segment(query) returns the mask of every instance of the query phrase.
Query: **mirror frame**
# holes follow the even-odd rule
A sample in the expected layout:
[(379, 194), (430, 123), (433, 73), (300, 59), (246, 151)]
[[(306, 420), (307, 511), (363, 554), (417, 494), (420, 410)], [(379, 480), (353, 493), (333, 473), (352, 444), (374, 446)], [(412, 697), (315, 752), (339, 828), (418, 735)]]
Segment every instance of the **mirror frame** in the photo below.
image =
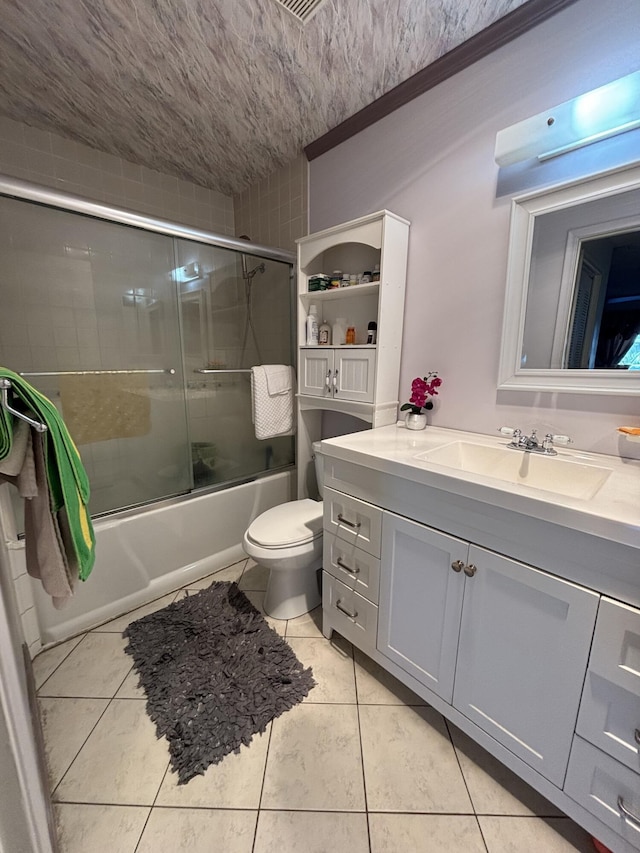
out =
[[(621, 396), (640, 395), (640, 371), (522, 368), (521, 362), (529, 284), (531, 253), (536, 217), (602, 198), (612, 196), (640, 188), (640, 167), (633, 167), (565, 185), (514, 197), (511, 206), (511, 219), (508, 252), (507, 280), (500, 360), (498, 389), (594, 394), (613, 394)], [(602, 223), (605, 229), (611, 223)]]

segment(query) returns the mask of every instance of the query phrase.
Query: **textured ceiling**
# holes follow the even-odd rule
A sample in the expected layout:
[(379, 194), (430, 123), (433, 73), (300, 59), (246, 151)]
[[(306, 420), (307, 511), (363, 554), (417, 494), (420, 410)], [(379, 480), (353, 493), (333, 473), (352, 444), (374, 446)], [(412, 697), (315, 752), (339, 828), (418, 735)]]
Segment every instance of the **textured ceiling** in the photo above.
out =
[(522, 4), (525, 0), (328, 0), (305, 26), (273, 0), (0, 0), (0, 114), (68, 137), (129, 160), (229, 194), (240, 191), (299, 153), (303, 147), (454, 47)]

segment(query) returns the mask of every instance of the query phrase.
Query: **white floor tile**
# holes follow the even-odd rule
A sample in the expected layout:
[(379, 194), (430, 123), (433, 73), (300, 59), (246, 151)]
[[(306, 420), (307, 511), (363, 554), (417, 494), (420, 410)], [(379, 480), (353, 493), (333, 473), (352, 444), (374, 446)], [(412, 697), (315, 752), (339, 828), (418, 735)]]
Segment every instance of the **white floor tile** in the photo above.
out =
[(478, 820), (484, 837), (488, 853), (522, 853), (522, 851), (539, 851), (545, 853), (593, 853), (594, 848), (589, 835), (568, 818), (508, 817), (498, 816), (480, 816)]
[(371, 853), (430, 853), (487, 853), (475, 816), (455, 815), (389, 814), (374, 814), (369, 814), (369, 823), (371, 846)]
[(38, 654), (32, 663), (36, 689), (39, 689), (43, 684), (79, 643), (83, 639), (84, 635), (80, 635), (63, 642)]
[(251, 853), (253, 844), (257, 815), (256, 811), (234, 811), (194, 809), (154, 808), (144, 831), (136, 853)]
[(169, 763), (168, 745), (165, 739), (156, 740), (155, 727), (147, 715), (144, 700), (113, 700), (102, 717), (54, 793), (54, 797), (57, 801), (141, 805), (152, 805)]
[(243, 745), (238, 754), (230, 753), (218, 764), (209, 767), (203, 776), (196, 776), (184, 785), (177, 785), (177, 775), (170, 771), (166, 774), (155, 805), (171, 806), (246, 809), (257, 809), (259, 805), (270, 734), (271, 724), (263, 735), (255, 735), (248, 747)]
[(110, 621), (94, 629), (93, 632), (107, 632), (121, 634), (130, 623), (138, 619), (162, 609), (172, 602), (176, 598), (176, 593), (172, 592), (117, 618)]
[(332, 641), (322, 638), (288, 638), (287, 641), (302, 664), (306, 667), (311, 667), (316, 685), (303, 701), (315, 703), (335, 703), (352, 704), (356, 703), (355, 679), (351, 644), (337, 635)]
[(85, 636), (44, 684), (39, 692), (42, 696), (94, 697), (111, 698), (119, 688), (132, 667), (132, 658), (123, 651), (128, 641), (117, 634), (107, 633), (90, 633)]
[(282, 810), (363, 811), (365, 803), (356, 705), (302, 704), (282, 715), (274, 721), (267, 763), (261, 808)]
[(431, 708), (392, 706), (361, 706), (359, 710), (368, 808), (372, 811), (473, 814), (473, 810), (455, 754), (442, 717)]
[(142, 807), (101, 805), (73, 804), (55, 804), (55, 815), (60, 853), (96, 853), (107, 850), (111, 853), (134, 853), (151, 809)]
[(339, 853), (369, 853), (366, 813), (358, 813), (267, 811), (261, 811), (259, 817), (254, 853), (326, 853), (332, 851)]
[(39, 707), (45, 745), (45, 750), (51, 791), (55, 788), (76, 756), (107, 706), (110, 700), (106, 699), (77, 698), (39, 698)]
[(245, 569), (239, 584), (239, 588), (243, 590), (260, 591), (265, 591), (267, 587), (267, 583), (269, 578), (270, 570), (256, 563), (252, 559), (248, 559)]
[(354, 648), (355, 669), (358, 703), (363, 704), (422, 705), (428, 705), (425, 701), (395, 678), (378, 664), (359, 650)]
[(453, 742), (471, 798), (476, 814), (514, 816), (563, 816), (561, 812), (506, 767), (460, 730), (449, 724)]
[(309, 612), (288, 621), (286, 637), (322, 637), (322, 607), (320, 606)]

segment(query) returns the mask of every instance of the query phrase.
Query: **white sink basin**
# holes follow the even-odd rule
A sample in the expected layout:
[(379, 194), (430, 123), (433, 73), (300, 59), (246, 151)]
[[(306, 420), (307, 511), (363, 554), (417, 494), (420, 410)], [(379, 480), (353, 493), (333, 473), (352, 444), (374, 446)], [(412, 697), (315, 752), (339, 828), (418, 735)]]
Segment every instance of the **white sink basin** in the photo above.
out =
[(591, 499), (605, 482), (611, 473), (611, 469), (568, 459), (515, 450), (504, 447), (494, 447), (458, 441), (417, 455), (416, 459), (464, 472), (488, 477), (505, 482), (540, 489), (570, 498)]

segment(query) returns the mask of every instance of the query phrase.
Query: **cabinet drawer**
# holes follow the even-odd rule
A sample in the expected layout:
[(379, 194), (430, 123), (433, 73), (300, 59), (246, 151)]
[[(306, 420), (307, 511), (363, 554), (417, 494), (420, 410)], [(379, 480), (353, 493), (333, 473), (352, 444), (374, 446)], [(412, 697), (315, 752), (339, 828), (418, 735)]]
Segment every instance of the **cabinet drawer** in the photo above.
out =
[(343, 584), (327, 572), (323, 572), (323, 606), (324, 628), (328, 625), (356, 645), (359, 649), (375, 648), (377, 628), (377, 618), (378, 608), (365, 598)]
[(324, 511), (324, 526), (325, 530), (343, 540), (354, 544), (368, 553), (376, 557), (380, 556), (382, 512), (379, 508), (357, 499), (325, 487), (323, 499)]
[[(640, 849), (640, 776), (580, 738), (575, 736), (572, 748), (564, 790), (567, 795), (594, 815), (637, 849)], [(631, 816), (624, 816), (623, 808), (629, 812)]]
[(640, 773), (640, 610), (603, 597), (600, 604), (587, 675), (581, 703), (577, 726), (578, 734), (635, 771)]
[(344, 583), (347, 587), (356, 591), (374, 604), (378, 604), (380, 560), (358, 547), (353, 543), (346, 542), (330, 533), (325, 536), (323, 555), (323, 566), (324, 570)]

